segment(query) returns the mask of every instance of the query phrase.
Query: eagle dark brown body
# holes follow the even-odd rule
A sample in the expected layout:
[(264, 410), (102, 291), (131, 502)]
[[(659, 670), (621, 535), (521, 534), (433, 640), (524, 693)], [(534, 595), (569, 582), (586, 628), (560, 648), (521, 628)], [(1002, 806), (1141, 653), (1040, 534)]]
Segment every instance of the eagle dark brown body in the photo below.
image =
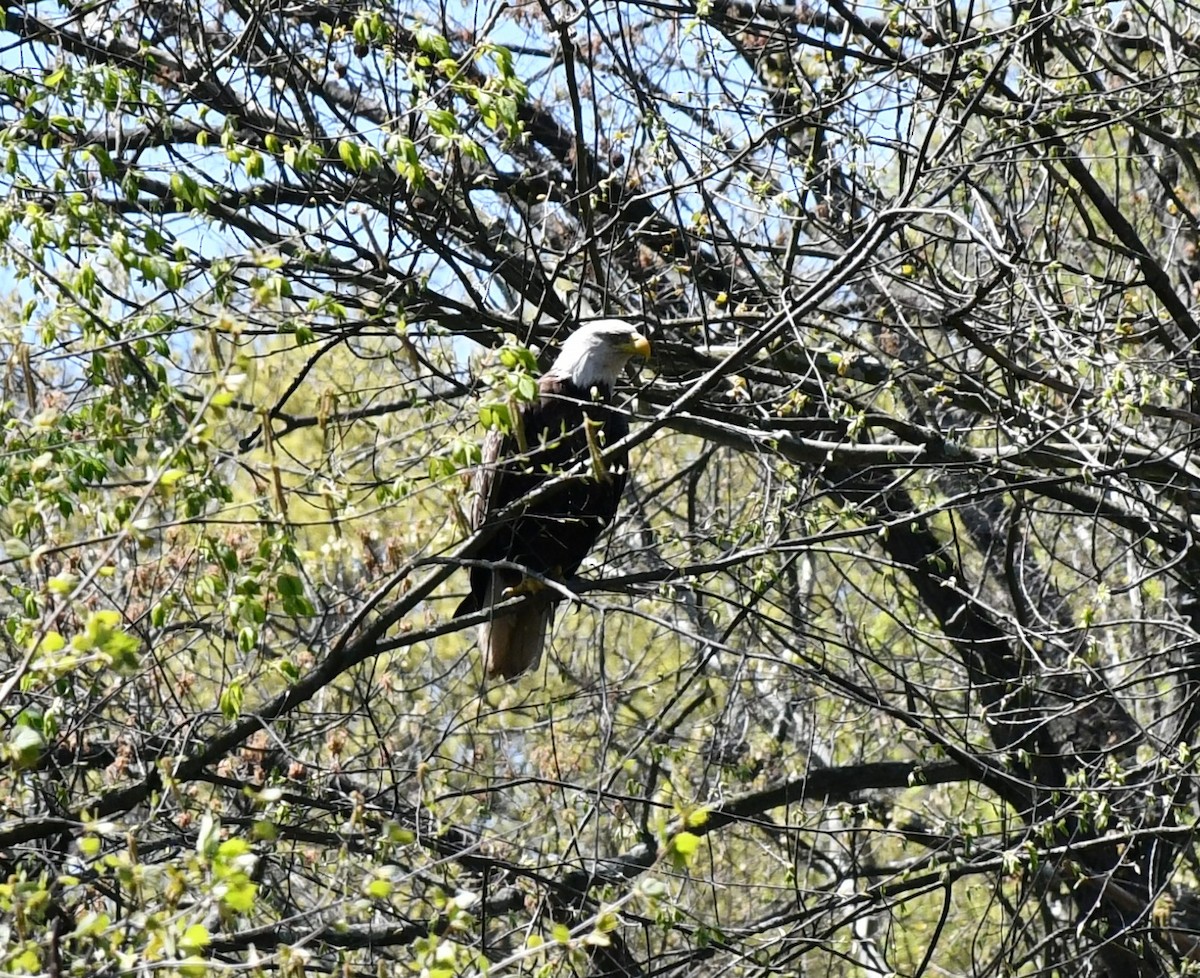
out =
[[(519, 421), (527, 450), (522, 453), (516, 433), (489, 432), (483, 447), (482, 460), (473, 483), (472, 527), (476, 529), (511, 504), (534, 495), (545, 484), (570, 472), (568, 477), (511, 514), (482, 547), (481, 561), (513, 563), (531, 574), (557, 579), (572, 578), (617, 511), (627, 478), (627, 455), (623, 451), (600, 462), (599, 453), (629, 433), (626, 417), (610, 403), (617, 374), (632, 355), (647, 355), (650, 344), (629, 324), (610, 320), (584, 326), (565, 342), (562, 354), (539, 383), (539, 399), (521, 409)], [(492, 619), (481, 628), (479, 640), (488, 676), (511, 679), (538, 664), (558, 597), (552, 590), (544, 590), (512, 612)], [(503, 599), (504, 592), (522, 585), (527, 575), (515, 568), (478, 566), (471, 569), (471, 591), (454, 613), (458, 616), (488, 609)]]

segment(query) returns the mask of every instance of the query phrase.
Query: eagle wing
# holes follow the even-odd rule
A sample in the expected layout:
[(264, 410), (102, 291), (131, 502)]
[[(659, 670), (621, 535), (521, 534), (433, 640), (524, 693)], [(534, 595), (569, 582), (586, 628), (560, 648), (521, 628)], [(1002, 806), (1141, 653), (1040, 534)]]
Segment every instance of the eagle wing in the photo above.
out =
[(476, 531), (484, 525), (490, 512), (494, 509), (491, 499), (494, 486), (497, 480), (497, 463), (501, 456), (507, 435), (497, 429), (490, 429), (487, 434), (481, 447), (481, 460), (472, 478), (472, 501), (469, 516), (471, 530)]

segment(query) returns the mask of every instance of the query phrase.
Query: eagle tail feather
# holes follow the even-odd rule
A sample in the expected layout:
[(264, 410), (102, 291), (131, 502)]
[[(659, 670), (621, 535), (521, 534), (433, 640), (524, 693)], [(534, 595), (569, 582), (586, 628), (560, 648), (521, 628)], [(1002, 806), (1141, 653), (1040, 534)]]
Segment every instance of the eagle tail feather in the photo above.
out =
[[(484, 623), (479, 631), (479, 645), (483, 653), (487, 677), (510, 680), (539, 664), (553, 612), (553, 604), (546, 595), (540, 595), (512, 612)], [(500, 575), (492, 574), (482, 604), (484, 608), (490, 609), (500, 600), (507, 583)]]

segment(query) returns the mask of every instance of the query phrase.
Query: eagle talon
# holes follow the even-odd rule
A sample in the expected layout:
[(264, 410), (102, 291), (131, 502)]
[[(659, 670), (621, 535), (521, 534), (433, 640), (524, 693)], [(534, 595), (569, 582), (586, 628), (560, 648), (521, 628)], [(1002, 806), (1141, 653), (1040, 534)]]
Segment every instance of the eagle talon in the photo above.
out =
[[(527, 577), (517, 584), (503, 589), (501, 593), (501, 599), (506, 600), (510, 598), (526, 595), (534, 595), (548, 589), (548, 585), (541, 580), (531, 577)], [(561, 577), (561, 568), (556, 568), (547, 576), (557, 579)]]
[(535, 594), (546, 588), (542, 582), (532, 578), (525, 578), (520, 583), (503, 589), (501, 593), (501, 599), (505, 600), (516, 597)]

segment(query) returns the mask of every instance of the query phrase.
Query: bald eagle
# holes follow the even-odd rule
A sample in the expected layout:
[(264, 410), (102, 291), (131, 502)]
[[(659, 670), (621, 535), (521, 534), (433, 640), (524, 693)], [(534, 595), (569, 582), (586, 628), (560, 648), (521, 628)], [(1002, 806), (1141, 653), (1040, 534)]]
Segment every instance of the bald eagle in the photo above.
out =
[(627, 419), (611, 406), (612, 388), (631, 356), (649, 356), (650, 342), (626, 321), (603, 319), (580, 327), (565, 342), (551, 368), (539, 380), (539, 399), (522, 407), (511, 432), (489, 431), (483, 446), (481, 464), (473, 478), (474, 500), (469, 520), (476, 531), (502, 509), (526, 497), (545, 483), (579, 467), (576, 474), (514, 514), (485, 543), (479, 557), (484, 563), (471, 569), (470, 592), (454, 612), (456, 617), (489, 609), (510, 594), (536, 590), (538, 596), (506, 615), (491, 619), (480, 627), (479, 643), (488, 677), (510, 679), (538, 664), (558, 597), (551, 591), (542, 591), (518, 569), (486, 566), (486, 562), (509, 562), (543, 577), (565, 579), (574, 575), (604, 529), (614, 518), (626, 482), (627, 454), (601, 461), (599, 452), (628, 435)]

